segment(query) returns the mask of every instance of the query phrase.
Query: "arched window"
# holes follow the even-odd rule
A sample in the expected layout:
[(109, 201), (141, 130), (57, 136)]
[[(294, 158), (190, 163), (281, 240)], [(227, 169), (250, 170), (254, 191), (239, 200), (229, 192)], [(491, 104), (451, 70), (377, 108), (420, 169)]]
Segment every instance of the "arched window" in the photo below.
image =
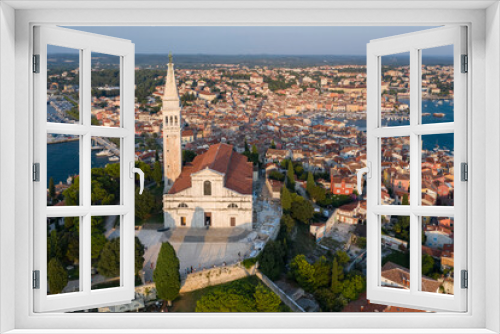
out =
[(175, 124), (177, 127), (178, 123), (178, 118), (179, 117), (175, 116)]
[(238, 205), (234, 203), (232, 203), (228, 205), (228, 208), (238, 208)]
[(170, 125), (173, 126), (173, 118), (174, 117), (170, 116)]
[(204, 194), (205, 196), (209, 195), (208, 196), (212, 195), (211, 188), (211, 182), (209, 181), (205, 181), (204, 184)]
[(177, 206), (180, 208), (187, 208), (188, 207), (186, 203), (181, 203)]
[(167, 127), (169, 124), (168, 117), (166, 117), (165, 120)]

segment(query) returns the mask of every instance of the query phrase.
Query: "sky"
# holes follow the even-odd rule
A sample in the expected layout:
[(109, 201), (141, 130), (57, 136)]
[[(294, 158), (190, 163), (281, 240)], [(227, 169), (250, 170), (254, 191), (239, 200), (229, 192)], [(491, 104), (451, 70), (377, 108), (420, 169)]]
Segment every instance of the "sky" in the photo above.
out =
[[(349, 26), (333, 27), (318, 26), (262, 27), (226, 27), (143, 27), (129, 26), (127, 27), (68, 27), (68, 28), (131, 40), (136, 45), (136, 53), (149, 54), (165, 54), (169, 52), (176, 54), (244, 55), (357, 55), (361, 56), (366, 54), (366, 45), (370, 40), (428, 29), (433, 27), (353, 27)], [(450, 48), (437, 48), (426, 53), (435, 56), (449, 55)], [(61, 53), (68, 52), (67, 48), (52, 49), (54, 53)]]

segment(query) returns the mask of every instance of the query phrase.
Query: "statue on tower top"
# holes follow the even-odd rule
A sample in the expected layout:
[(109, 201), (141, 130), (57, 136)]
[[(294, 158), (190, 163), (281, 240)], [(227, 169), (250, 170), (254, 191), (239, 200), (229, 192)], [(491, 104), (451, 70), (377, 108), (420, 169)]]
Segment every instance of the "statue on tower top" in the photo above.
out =
[(169, 62), (171, 65), (173, 58), (172, 53), (170, 51), (168, 56), (169, 58)]

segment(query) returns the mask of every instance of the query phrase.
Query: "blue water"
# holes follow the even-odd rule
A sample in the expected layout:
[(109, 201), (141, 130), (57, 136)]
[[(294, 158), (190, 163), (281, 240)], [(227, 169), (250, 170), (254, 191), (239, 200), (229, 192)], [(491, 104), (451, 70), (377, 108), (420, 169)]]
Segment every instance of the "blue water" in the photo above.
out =
[[(55, 185), (61, 181), (66, 184), (68, 176), (79, 175), (79, 141), (73, 141), (71, 142), (67, 142), (47, 145), (47, 187), (50, 177), (53, 177)], [(91, 164), (92, 168), (97, 167), (103, 167), (109, 163), (108, 157), (100, 157), (96, 156), (97, 151), (92, 151)]]
[[(424, 100), (422, 104), (422, 113), (429, 113), (429, 116), (422, 116), (422, 123), (427, 124), (449, 122), (454, 122), (454, 107), (451, 101), (446, 102), (443, 99), (442, 104), (438, 104), (438, 100)], [(431, 150), (438, 146), (442, 149), (447, 149), (453, 152), (454, 146), (454, 138), (453, 134), (441, 134), (439, 135), (428, 135), (422, 136), (422, 148), (426, 150)], [(409, 120), (384, 120), (382, 122), (382, 126), (386, 126), (388, 127), (409, 125)], [(359, 120), (347, 120), (346, 124), (354, 126), (361, 131), (366, 131), (366, 119), (361, 119)], [(439, 118), (433, 116), (433, 113), (443, 113), (445, 117)], [(405, 100), (401, 99), (400, 101), (409, 105), (409, 100)]]

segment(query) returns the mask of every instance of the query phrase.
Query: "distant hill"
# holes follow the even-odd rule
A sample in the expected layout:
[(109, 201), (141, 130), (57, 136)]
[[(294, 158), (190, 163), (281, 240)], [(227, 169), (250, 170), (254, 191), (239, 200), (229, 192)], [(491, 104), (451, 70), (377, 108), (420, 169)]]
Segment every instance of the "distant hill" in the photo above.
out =
[[(174, 62), (177, 68), (192, 69), (212, 68), (220, 64), (236, 65), (245, 66), (250, 68), (267, 66), (269, 68), (283, 67), (286, 68), (300, 68), (325, 65), (366, 65), (366, 56), (334, 55), (319, 55), (311, 56), (289, 55), (212, 55), (198, 54), (196, 55), (174, 55)], [(142, 68), (164, 68), (168, 62), (168, 54), (136, 54), (136, 66)], [(50, 54), (48, 58), (52, 65), (59, 65), (62, 67), (73, 67), (78, 60), (78, 54)], [(119, 57), (100, 54), (93, 54), (93, 66), (98, 62), (102, 68), (110, 68), (118, 66)], [(423, 63), (429, 65), (449, 65), (453, 63), (453, 59), (449, 57), (432, 56), (423, 58)], [(383, 57), (383, 64), (395, 66), (408, 65), (408, 57), (400, 56)]]

